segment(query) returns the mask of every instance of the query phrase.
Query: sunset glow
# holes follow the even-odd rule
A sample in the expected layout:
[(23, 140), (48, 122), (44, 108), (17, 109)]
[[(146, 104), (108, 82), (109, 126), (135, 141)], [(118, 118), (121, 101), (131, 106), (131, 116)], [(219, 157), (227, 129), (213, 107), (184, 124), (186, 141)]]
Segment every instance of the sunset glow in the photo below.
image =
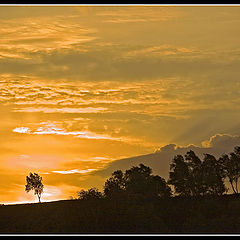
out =
[[(240, 7), (231, 7), (137, 6), (21, 6), (0, 6), (0, 132), (0, 203), (37, 202), (35, 195), (24, 192), (25, 179), (29, 172), (38, 172), (43, 178), (44, 190), (43, 201), (51, 201), (59, 199), (67, 199), (71, 196), (76, 197), (77, 191), (93, 187), (102, 189), (104, 182), (109, 175), (108, 168), (114, 162), (118, 168), (127, 166), (126, 162), (116, 162), (120, 159), (153, 153), (157, 151), (174, 153), (179, 149), (189, 146), (194, 146), (200, 149), (221, 149), (227, 151), (240, 142), (240, 92), (239, 69)], [(150, 159), (151, 163), (158, 165), (156, 172), (161, 172), (163, 159), (156, 161)], [(128, 162), (130, 167), (134, 162)]]

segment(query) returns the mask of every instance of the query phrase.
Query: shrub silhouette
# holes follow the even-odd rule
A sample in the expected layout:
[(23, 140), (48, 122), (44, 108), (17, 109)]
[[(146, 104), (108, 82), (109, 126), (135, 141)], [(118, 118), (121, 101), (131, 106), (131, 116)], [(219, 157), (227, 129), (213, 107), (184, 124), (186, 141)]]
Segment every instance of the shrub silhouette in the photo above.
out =
[(30, 172), (29, 176), (26, 176), (27, 185), (26, 183), (25, 187), (25, 191), (28, 192), (32, 190), (34, 190), (34, 194), (38, 196), (39, 204), (41, 201), (40, 202), (41, 195), (43, 192), (44, 185), (42, 183), (42, 177), (41, 177), (36, 173), (34, 173), (34, 174)]
[(101, 192), (99, 192), (97, 188), (91, 188), (87, 190), (83, 190), (83, 189), (77, 193), (78, 197), (78, 199), (87, 200), (95, 199), (99, 199), (103, 197)]

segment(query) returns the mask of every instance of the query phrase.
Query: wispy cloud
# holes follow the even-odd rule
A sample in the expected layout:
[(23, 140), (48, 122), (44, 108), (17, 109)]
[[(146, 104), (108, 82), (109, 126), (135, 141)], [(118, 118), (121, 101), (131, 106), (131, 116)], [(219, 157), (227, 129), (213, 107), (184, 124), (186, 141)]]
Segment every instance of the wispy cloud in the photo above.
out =
[(131, 50), (126, 53), (125, 54), (126, 57), (132, 57), (141, 56), (141, 55), (146, 57), (147, 56), (159, 57), (168, 56), (180, 57), (189, 58), (187, 57), (195, 58), (201, 54), (201, 53), (199, 50), (192, 48), (174, 46), (164, 44), (163, 45), (146, 47), (143, 47), (139, 49), (133, 50)]
[(107, 10), (100, 12), (97, 13), (97, 16), (101, 16), (102, 18), (102, 22), (109, 23), (115, 23), (122, 24), (127, 23), (156, 22), (160, 22), (170, 20), (179, 17), (179, 12), (175, 10), (177, 9), (165, 8), (158, 8), (158, 14), (155, 14), (156, 9), (151, 7), (144, 8), (142, 7), (129, 8), (123, 7), (114, 8), (114, 11)]
[(29, 128), (27, 127), (19, 127), (14, 129), (13, 128), (13, 132), (18, 133), (29, 133)]
[(102, 112), (107, 110), (107, 108), (99, 107), (93, 108), (95, 107), (77, 108), (57, 108), (51, 107), (53, 108), (41, 107), (27, 107), (23, 108), (15, 108), (14, 107), (13, 112), (35, 112), (52, 113), (93, 113)]
[(95, 169), (86, 169), (82, 170), (76, 169), (72, 169), (74, 170), (60, 170), (62, 171), (58, 170), (60, 171), (55, 170), (57, 171), (52, 171), (53, 173), (66, 174), (75, 174), (77, 173), (80, 174), (78, 173), (83, 174), (87, 173), (97, 170)]
[(102, 139), (118, 141), (122, 141), (122, 139), (120, 138), (112, 137), (108, 135), (104, 135), (96, 134), (92, 132), (88, 131), (66, 131), (65, 129), (57, 127), (56, 125), (52, 124), (47, 124), (45, 125), (40, 127), (34, 130), (29, 129), (28, 127), (18, 127), (12, 130), (15, 133), (27, 134), (36, 135), (51, 135), (74, 136), (78, 138), (93, 139)]
[[(75, 16), (69, 16), (67, 22), (65, 17), (59, 16), (54, 16), (53, 18), (46, 16), (42, 17), (29, 18), (25, 17), (22, 22), (18, 19), (2, 20), (0, 24), (2, 35), (0, 41), (0, 48), (2, 52), (2, 57), (16, 57), (20, 56), (24, 57), (25, 54), (28, 58), (31, 56), (27, 56), (29, 52), (44, 51), (51, 51), (57, 49), (63, 49), (70, 48), (71, 46), (95, 40), (96, 36), (91, 35), (96, 32), (96, 29), (85, 28), (79, 23), (77, 23)], [(15, 55), (11, 54), (15, 52)]]

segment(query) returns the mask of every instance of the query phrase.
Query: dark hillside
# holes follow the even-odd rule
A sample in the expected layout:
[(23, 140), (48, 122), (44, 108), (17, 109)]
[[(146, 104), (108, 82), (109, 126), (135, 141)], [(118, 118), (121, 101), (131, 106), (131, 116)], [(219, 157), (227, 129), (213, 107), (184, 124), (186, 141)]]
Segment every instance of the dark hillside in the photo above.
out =
[(169, 199), (149, 201), (141, 200), (129, 200), (125, 199), (111, 200), (102, 199), (92, 200), (69, 200), (37, 204), (2, 205), (0, 208), (0, 232), (3, 233), (240, 233), (240, 195), (225, 195), (220, 197), (181, 198), (179, 197), (173, 197)]

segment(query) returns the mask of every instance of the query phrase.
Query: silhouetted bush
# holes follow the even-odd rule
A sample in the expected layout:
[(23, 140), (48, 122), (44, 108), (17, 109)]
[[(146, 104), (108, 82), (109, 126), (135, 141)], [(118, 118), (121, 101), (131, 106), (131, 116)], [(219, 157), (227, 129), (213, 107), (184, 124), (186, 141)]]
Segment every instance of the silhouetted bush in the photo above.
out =
[(99, 189), (95, 188), (91, 188), (87, 190), (82, 190), (77, 193), (78, 194), (78, 198), (82, 200), (88, 200), (99, 199), (103, 197), (102, 193), (97, 190)]

